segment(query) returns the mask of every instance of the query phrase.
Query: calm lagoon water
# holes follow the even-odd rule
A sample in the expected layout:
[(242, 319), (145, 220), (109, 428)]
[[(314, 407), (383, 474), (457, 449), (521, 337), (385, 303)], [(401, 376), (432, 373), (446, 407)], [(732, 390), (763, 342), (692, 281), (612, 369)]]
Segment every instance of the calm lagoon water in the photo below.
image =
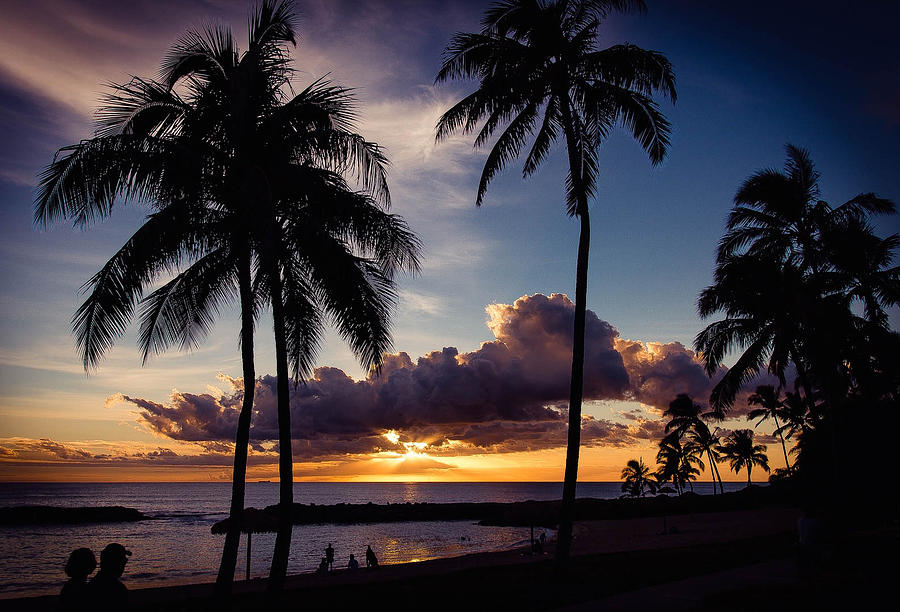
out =
[[(63, 567), (70, 551), (86, 545), (97, 553), (109, 542), (120, 542), (132, 551), (124, 579), (130, 587), (214, 581), (225, 536), (210, 534), (211, 525), (227, 516), (231, 483), (211, 483), (0, 483), (0, 507), (22, 505), (89, 506), (119, 505), (138, 509), (154, 519), (135, 523), (0, 527), (0, 598), (57, 593), (65, 580)], [(528, 528), (479, 526), (470, 521), (355, 524), (294, 526), (288, 573), (313, 572), (330, 542), (335, 550), (335, 567), (344, 567), (351, 553), (363, 560), (366, 544), (370, 544), (382, 563), (390, 564), (510, 548), (528, 542)], [(295, 502), (308, 504), (433, 502), (503, 502), (559, 499), (562, 483), (300, 483), (294, 485)], [(275, 534), (253, 534), (251, 576), (267, 575)], [(277, 503), (278, 483), (248, 483), (245, 505), (260, 508)], [(620, 483), (579, 483), (577, 496), (607, 499), (620, 496)], [(242, 537), (237, 574), (243, 578), (246, 560), (246, 537)], [(694, 483), (696, 493), (712, 493), (710, 483)], [(743, 488), (743, 483), (725, 483), (727, 491)]]

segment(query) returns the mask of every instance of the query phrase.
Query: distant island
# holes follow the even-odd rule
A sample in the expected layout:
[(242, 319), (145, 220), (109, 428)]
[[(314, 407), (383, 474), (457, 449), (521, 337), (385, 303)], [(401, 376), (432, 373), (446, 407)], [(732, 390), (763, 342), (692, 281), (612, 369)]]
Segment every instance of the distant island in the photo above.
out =
[(63, 507), (40, 505), (5, 507), (0, 508), (0, 525), (30, 525), (101, 523), (132, 522), (147, 520), (152, 518), (135, 509), (119, 506), (75, 507)]

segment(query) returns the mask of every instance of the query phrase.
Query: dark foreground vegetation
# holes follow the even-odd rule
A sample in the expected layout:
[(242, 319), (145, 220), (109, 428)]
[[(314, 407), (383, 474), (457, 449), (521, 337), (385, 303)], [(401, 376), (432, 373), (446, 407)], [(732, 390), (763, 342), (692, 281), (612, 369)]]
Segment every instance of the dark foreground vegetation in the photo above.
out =
[(41, 525), (60, 524), (132, 522), (146, 520), (150, 518), (136, 509), (119, 506), (87, 507), (60, 507), (36, 505), (32, 506), (0, 507), (0, 525), (23, 525), (36, 524)]

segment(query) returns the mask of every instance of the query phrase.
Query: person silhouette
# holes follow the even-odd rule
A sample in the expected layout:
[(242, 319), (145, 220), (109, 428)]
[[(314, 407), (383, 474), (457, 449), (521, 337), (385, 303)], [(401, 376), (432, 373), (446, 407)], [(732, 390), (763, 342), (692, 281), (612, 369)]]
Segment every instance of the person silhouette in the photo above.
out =
[(333, 570), (334, 556), (334, 550), (330, 542), (325, 550), (325, 557), (327, 561), (329, 571)]
[(319, 565), (316, 571), (316, 574), (321, 575), (326, 575), (328, 572), (328, 564), (326, 558), (322, 557)]
[(110, 543), (102, 551), (100, 557), (100, 569), (88, 585), (88, 596), (93, 609), (98, 609), (104, 611), (120, 611), (126, 609), (128, 605), (128, 590), (119, 579), (123, 574), (128, 558), (132, 553), (119, 543)]
[(375, 554), (370, 545), (367, 545), (366, 556), (366, 567), (373, 567), (373, 568), (378, 566), (378, 560)]
[(69, 611), (85, 611), (89, 609), (88, 587), (87, 578), (98, 565), (94, 553), (88, 548), (78, 548), (71, 552), (65, 567), (65, 573), (70, 579), (64, 585), (60, 593), (61, 610)]
[(359, 564), (354, 555), (350, 553), (350, 556), (349, 561), (347, 566), (349, 571), (354, 571), (358, 569), (359, 568)]

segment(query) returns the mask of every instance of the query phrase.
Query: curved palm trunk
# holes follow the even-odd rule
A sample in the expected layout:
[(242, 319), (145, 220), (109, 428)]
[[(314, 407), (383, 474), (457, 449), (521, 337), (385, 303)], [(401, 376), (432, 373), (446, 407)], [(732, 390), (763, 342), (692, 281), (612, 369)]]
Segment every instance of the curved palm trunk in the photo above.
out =
[(251, 290), (251, 267), (249, 251), (241, 257), (238, 266), (238, 277), (241, 311), (241, 348), (243, 380), (244, 384), (242, 405), (236, 435), (229, 528), (226, 534), (220, 566), (214, 592), (219, 596), (226, 596), (231, 593), (236, 565), (240, 538), (240, 520), (244, 507), (246, 474), (251, 418), (255, 389), (254, 334), (253, 308)]
[[(781, 440), (786, 466), (788, 473), (792, 473), (792, 469), (788, 457), (785, 440), (783, 432), (779, 431), (779, 435)], [(777, 415), (773, 414), (773, 418), (776, 426), (776, 430), (780, 430), (780, 426), (778, 422)]]
[(713, 493), (716, 494), (716, 472), (715, 463), (712, 457), (711, 450), (707, 447), (707, 454), (710, 467), (710, 471), (713, 487)]
[(721, 475), (715, 462), (713, 462), (714, 469), (719, 482), (720, 493), (724, 495), (724, 490), (723, 481), (721, 477)]
[(559, 574), (567, 569), (571, 549), (580, 443), (584, 369), (584, 345), (587, 280), (590, 240), (590, 221), (586, 190), (583, 184), (580, 160), (576, 157), (574, 125), (567, 95), (565, 95), (561, 110), (566, 138), (570, 169), (578, 201), (577, 217), (581, 220), (576, 272), (576, 293), (573, 332), (573, 351), (570, 388), (567, 447), (563, 494), (555, 559), (555, 568)]
[(289, 395), (288, 366), (280, 271), (274, 255), (269, 263), (271, 281), (273, 320), (275, 340), (277, 384), (277, 405), (279, 440), (279, 496), (278, 527), (269, 578), (268, 589), (272, 591), (281, 591), (286, 577), (292, 532), (293, 486), (290, 401)]

